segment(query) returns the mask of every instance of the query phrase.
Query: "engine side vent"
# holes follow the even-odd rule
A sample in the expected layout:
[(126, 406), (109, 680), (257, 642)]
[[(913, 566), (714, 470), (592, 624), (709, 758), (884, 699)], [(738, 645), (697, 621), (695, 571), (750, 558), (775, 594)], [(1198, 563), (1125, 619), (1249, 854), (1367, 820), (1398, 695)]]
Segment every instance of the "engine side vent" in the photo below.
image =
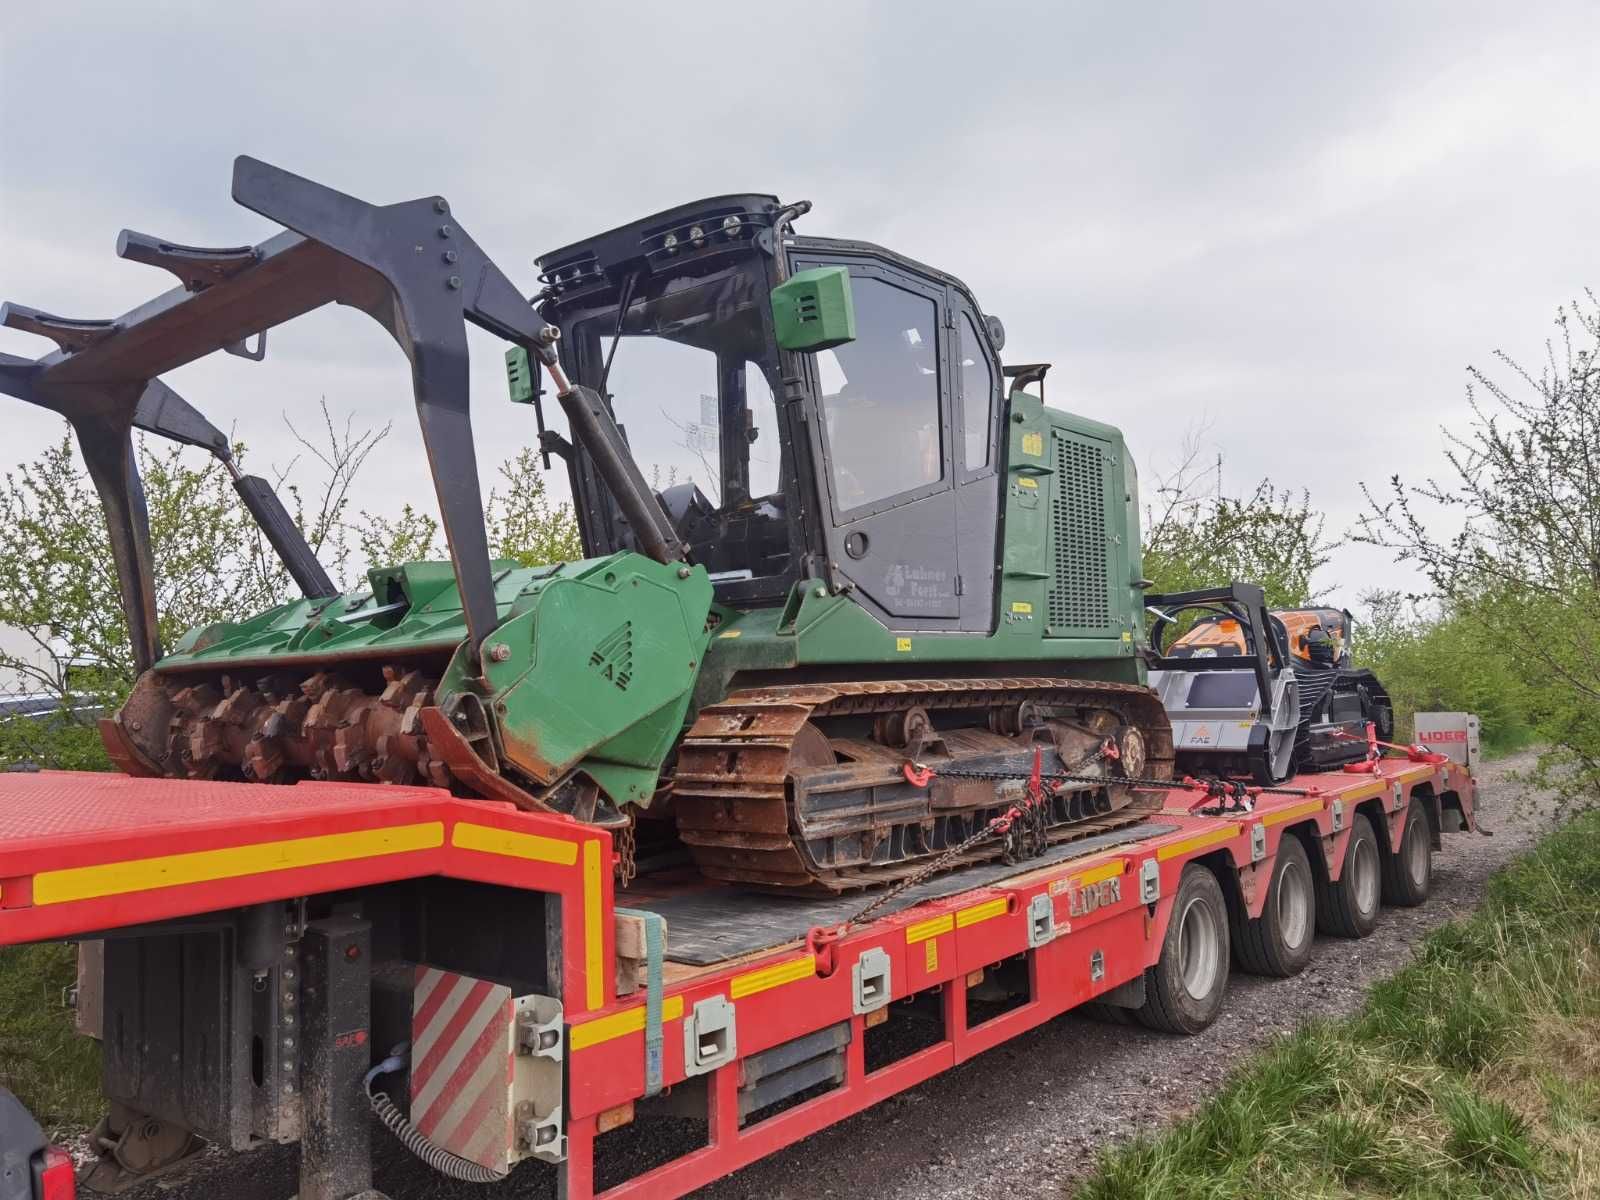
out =
[(1054, 577), (1048, 595), (1048, 623), (1053, 633), (1083, 630), (1101, 631), (1110, 624), (1109, 591), (1109, 528), (1106, 507), (1106, 460), (1100, 443), (1058, 430), (1055, 435), (1056, 475), (1052, 504), (1052, 533), (1054, 545)]

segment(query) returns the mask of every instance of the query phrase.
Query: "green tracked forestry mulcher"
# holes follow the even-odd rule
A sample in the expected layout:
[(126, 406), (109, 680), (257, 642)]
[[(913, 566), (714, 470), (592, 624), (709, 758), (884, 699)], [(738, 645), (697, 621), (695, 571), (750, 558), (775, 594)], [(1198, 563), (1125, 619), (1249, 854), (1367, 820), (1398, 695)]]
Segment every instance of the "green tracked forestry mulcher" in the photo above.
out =
[[(530, 301), (478, 247), (440, 197), (376, 207), (247, 157), (235, 163), (234, 199), (286, 227), (260, 246), (202, 249), (124, 231), (118, 254), (175, 273), (180, 285), (119, 318), (86, 322), (8, 304), (2, 323), (53, 338), (59, 349), (37, 360), (0, 356), (0, 389), (70, 419), (106, 508), (140, 679), (124, 707), (101, 726), (112, 758), (128, 773), (289, 783), (304, 779), (435, 785), (615, 828), (624, 856), (684, 848), (706, 877), (769, 888), (842, 890), (904, 877), (1017, 800), (1038, 754), (1045, 771), (1085, 776), (1052, 796), (1047, 839), (1078, 837), (1140, 819), (1150, 801), (1123, 781), (1171, 773), (1172, 729), (1140, 661), (1143, 604), (1135, 468), (1118, 430), (1043, 405), (1044, 365), (1002, 366), (1003, 330), (959, 280), (869, 243), (798, 236), (792, 225), (809, 207), (757, 194), (714, 197), (655, 215), (542, 256), (542, 290)], [(332, 301), (370, 313), (405, 352), (451, 561), (374, 565), (359, 588), (336, 589), (265, 482), (233, 467), (226, 439), (159, 376), (216, 349), (257, 359), (269, 328)], [(294, 602), (193, 630), (164, 650), (157, 634), (148, 532), (130, 441), (133, 427), (209, 449), (229, 464), (239, 493), (303, 593)], [(530, 568), (489, 557), (468, 406), (466, 322), (505, 338), (512, 399), (529, 407), (547, 468), (558, 457), (568, 470), (585, 558)], [(567, 421), (567, 435), (545, 426), (546, 379)], [(908, 759), (942, 771), (927, 789), (906, 782)]]

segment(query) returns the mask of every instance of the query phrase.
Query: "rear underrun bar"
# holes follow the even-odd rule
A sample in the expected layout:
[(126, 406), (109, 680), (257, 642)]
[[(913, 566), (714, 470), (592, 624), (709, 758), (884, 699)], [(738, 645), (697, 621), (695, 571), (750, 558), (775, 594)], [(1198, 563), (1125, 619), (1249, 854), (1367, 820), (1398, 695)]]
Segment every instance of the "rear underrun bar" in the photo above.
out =
[(234, 160), (233, 200), (286, 228), (257, 246), (195, 248), (124, 230), (117, 244), (118, 256), (176, 274), (180, 285), (113, 319), (68, 319), (15, 304), (0, 305), (0, 325), (49, 337), (58, 349), (36, 360), (0, 354), (0, 391), (59, 413), (72, 424), (106, 515), (137, 667), (146, 670), (161, 655), (146, 506), (130, 440), (135, 427), (208, 449), (228, 466), (238, 492), (296, 582), (307, 595), (332, 595), (333, 585), (265, 480), (239, 474), (224, 436), (158, 376), (219, 350), (252, 359), (264, 356), (266, 330), (334, 301), (360, 308), (389, 332), (411, 363), (415, 404), (474, 651), (495, 627), (497, 616), (471, 427), (466, 321), (530, 350), (548, 367), (555, 363), (556, 330), (539, 317), (506, 275), (457, 224), (442, 196), (382, 206), (373, 205), (247, 156)]

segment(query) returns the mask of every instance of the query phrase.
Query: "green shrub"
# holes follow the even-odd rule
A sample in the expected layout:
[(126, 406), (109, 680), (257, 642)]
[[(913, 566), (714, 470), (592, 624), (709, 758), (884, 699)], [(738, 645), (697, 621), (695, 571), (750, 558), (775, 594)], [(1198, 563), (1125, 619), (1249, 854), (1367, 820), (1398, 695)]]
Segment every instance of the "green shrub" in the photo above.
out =
[(1220, 1092), (1172, 1129), (1103, 1152), (1095, 1171), (1074, 1193), (1082, 1200), (1258, 1200), (1263, 1196), (1442, 1198), (1580, 1194), (1600, 1141), (1600, 1055), (1590, 1045), (1600, 1028), (1600, 887), (1600, 813), (1576, 819), (1496, 877), (1485, 905), (1468, 919), (1430, 933), (1415, 963), (1375, 988), (1361, 1012), (1342, 1021), (1314, 1023), (1260, 1051)]

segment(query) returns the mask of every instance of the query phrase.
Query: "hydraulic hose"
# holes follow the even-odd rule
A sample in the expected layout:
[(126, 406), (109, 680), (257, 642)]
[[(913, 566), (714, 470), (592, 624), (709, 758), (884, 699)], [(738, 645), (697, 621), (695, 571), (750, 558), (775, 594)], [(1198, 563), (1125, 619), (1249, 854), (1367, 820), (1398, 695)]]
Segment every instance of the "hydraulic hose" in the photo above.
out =
[(682, 562), (686, 555), (676, 532), (633, 459), (611, 413), (598, 393), (584, 385), (574, 385), (559, 393), (557, 398), (567, 417), (574, 436), (583, 446), (627, 521), (642, 552), (660, 563)]
[(436, 1172), (462, 1182), (482, 1184), (498, 1182), (506, 1178), (506, 1174), (461, 1157), (433, 1143), (419, 1130), (414, 1127), (386, 1093), (373, 1093), (373, 1083), (380, 1076), (404, 1069), (409, 1065), (410, 1043), (400, 1043), (389, 1056), (371, 1069), (365, 1076), (363, 1086), (374, 1115), (401, 1143), (407, 1150)]

